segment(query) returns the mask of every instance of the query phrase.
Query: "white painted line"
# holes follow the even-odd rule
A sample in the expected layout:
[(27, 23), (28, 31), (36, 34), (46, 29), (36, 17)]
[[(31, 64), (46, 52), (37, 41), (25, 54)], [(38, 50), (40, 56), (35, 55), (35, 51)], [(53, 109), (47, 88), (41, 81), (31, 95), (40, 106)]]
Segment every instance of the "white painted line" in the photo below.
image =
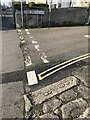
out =
[(41, 47), (39, 45), (35, 45), (35, 49), (38, 51), (41, 51), (39, 47)]
[(24, 38), (23, 36), (19, 36), (19, 37), (22, 41)]
[(25, 42), (25, 40), (21, 41), (21, 44), (24, 44)]
[(32, 64), (30, 56), (25, 56), (25, 64), (26, 66), (30, 66)]
[(49, 61), (45, 58), (42, 56), (41, 55), (41, 59), (42, 59), (44, 63), (49, 63)]
[(32, 39), (32, 44), (37, 44), (37, 41), (33, 40)]
[(44, 54), (46, 53), (42, 53), (42, 55), (45, 59), (46, 58), (48, 57)]
[(21, 32), (20, 28), (19, 30), (18, 28), (18, 32)]
[(34, 37), (30, 36), (31, 39)]
[(38, 82), (35, 71), (29, 71), (31, 72), (27, 72), (28, 85), (30, 86), (31, 85), (38, 84)]
[(83, 35), (85, 36), (83, 37), (90, 38), (90, 35)]
[(24, 30), (27, 32), (30, 30), (26, 29)]
[(22, 35), (22, 32), (18, 32), (19, 35)]
[(26, 32), (28, 36), (29, 34), (30, 36), (30, 32)]

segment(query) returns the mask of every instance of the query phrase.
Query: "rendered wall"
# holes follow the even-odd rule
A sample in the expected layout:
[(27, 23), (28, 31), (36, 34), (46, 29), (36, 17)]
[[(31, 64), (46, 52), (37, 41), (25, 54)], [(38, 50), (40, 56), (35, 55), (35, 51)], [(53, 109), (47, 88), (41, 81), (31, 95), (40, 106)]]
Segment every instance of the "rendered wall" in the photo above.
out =
[[(44, 15), (36, 15), (28, 14), (24, 14), (24, 26), (27, 27), (48, 27), (49, 23), (49, 19), (50, 21), (50, 26), (64, 26), (68, 25), (66, 26), (73, 25), (84, 25), (87, 20), (87, 8), (62, 8), (58, 9), (52, 9), (50, 16), (50, 20), (49, 17), (49, 12), (50, 11), (46, 10)], [(17, 12), (16, 15), (16, 25), (17, 27), (21, 27), (21, 17), (20, 12)]]

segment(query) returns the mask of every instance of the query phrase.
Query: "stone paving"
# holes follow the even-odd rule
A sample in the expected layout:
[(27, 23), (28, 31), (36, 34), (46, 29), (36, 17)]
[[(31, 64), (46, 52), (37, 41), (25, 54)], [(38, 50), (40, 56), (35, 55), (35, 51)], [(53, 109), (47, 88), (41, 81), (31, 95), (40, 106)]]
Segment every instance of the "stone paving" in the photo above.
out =
[(77, 70), (73, 72), (72, 75), (48, 86), (40, 89), (36, 91), (32, 92), (31, 92), (28, 94), (24, 95), (24, 99), (26, 104), (25, 105), (25, 109), (26, 111), (25, 116), (27, 120), (34, 120), (47, 118), (48, 119), (55, 118), (53, 119), (62, 120), (67, 119), (74, 120), (78, 120), (82, 119), (85, 120), (89, 120), (90, 118), (90, 88), (88, 80), (88, 68), (87, 66), (83, 66), (83, 67), (76, 69)]

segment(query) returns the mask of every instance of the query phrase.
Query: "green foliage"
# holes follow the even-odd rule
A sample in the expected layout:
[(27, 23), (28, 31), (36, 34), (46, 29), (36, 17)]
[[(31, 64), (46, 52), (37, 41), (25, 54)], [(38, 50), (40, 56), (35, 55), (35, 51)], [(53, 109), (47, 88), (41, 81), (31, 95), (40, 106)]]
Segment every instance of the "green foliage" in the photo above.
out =
[(29, 7), (33, 7), (35, 4), (35, 2), (30, 2), (28, 3)]
[(19, 5), (22, 4), (18, 1), (15, 1), (14, 4), (15, 5)]

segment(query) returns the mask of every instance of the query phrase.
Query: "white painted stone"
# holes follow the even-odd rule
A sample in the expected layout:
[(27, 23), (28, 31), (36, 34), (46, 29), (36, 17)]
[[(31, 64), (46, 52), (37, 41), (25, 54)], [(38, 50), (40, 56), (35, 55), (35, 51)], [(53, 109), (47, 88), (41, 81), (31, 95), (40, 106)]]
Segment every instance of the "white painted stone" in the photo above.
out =
[(30, 86), (31, 85), (38, 84), (38, 82), (35, 71), (31, 71), (27, 72), (28, 85)]

